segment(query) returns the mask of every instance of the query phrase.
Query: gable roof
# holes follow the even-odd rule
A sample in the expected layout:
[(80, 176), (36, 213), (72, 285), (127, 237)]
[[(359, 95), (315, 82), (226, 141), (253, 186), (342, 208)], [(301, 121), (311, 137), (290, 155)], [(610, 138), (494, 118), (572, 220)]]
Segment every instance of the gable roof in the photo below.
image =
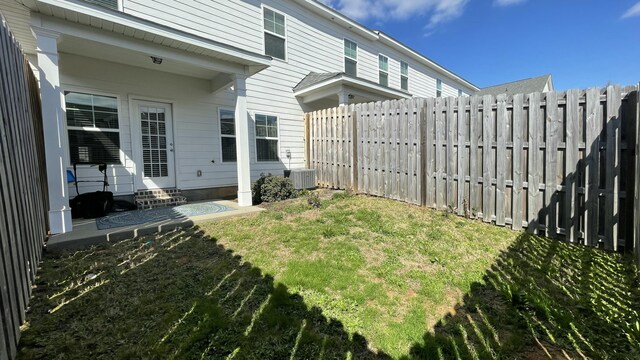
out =
[(492, 95), (496, 96), (500, 94), (506, 94), (508, 97), (516, 94), (527, 94), (544, 91), (547, 84), (549, 84), (549, 91), (553, 90), (552, 76), (548, 74), (542, 76), (515, 81), (483, 88), (478, 91), (475, 95)]
[(337, 77), (343, 73), (336, 72), (330, 73), (319, 73), (311, 72), (301, 80), (293, 89), (294, 92), (300, 90), (310, 87), (314, 85), (333, 78)]

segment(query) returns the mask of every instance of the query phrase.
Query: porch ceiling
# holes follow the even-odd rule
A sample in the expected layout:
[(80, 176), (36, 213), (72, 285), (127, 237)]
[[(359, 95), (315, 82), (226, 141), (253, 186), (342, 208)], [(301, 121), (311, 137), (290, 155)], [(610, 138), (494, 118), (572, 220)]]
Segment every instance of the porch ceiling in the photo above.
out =
[(214, 79), (222, 73), (213, 70), (174, 60), (170, 58), (163, 58), (162, 64), (154, 64), (149, 55), (143, 52), (135, 51), (131, 49), (104, 44), (88, 40), (82, 38), (65, 35), (60, 38), (58, 45), (58, 49), (60, 53), (73, 54), (122, 64), (137, 67), (158, 71), (186, 76), (203, 79)]
[[(207, 65), (201, 68), (227, 73), (241, 73), (251, 75), (271, 65), (271, 58), (269, 57), (178, 30), (124, 13), (83, 2), (71, 0), (16, 0), (28, 8), (32, 14), (32, 26), (45, 28), (71, 36), (80, 37), (109, 46), (130, 48), (147, 54), (171, 59), (171, 54), (180, 54), (184, 57), (194, 57)], [(106, 34), (112, 35), (108, 40)]]

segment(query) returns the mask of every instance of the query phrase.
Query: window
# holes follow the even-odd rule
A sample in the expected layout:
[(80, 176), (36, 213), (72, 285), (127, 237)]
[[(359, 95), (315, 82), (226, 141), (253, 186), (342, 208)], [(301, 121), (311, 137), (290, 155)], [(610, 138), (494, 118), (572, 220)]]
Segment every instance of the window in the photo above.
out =
[(436, 88), (436, 97), (442, 97), (442, 81), (439, 79), (437, 79)]
[(357, 75), (357, 55), (358, 47), (357, 43), (347, 39), (344, 39), (344, 45), (345, 67), (345, 74), (356, 77)]
[(236, 145), (235, 128), (235, 114), (233, 110), (220, 109), (219, 112), (220, 129), (221, 139), (221, 144), (222, 162), (235, 162), (237, 159)]
[(387, 57), (383, 55), (379, 55), (379, 84), (384, 86), (388, 86), (388, 59)]
[(407, 62), (401, 61), (401, 72), (400, 76), (401, 84), (401, 89), (406, 90), (408, 91), (409, 75), (409, 66)]
[(264, 8), (263, 10), (264, 24), (264, 28), (265, 54), (285, 61), (286, 53), (285, 21), (285, 16), (270, 9)]
[(117, 105), (117, 98), (73, 92), (65, 92), (67, 127), (71, 163), (84, 162), (103, 162), (109, 164), (120, 164), (120, 152), (119, 123)]
[(463, 95), (463, 91), (460, 89), (458, 89), (458, 97), (462, 97)]
[(256, 145), (257, 153), (257, 161), (279, 161), (278, 152), (278, 119), (276, 116), (262, 115), (255, 114)]

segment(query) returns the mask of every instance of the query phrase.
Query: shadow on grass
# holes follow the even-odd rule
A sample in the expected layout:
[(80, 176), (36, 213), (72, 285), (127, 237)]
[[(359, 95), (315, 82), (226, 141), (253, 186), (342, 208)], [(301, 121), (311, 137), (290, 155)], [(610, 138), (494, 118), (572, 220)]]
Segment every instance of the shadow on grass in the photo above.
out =
[(318, 307), (308, 308), (301, 297), (290, 293), (284, 285), (274, 283), (273, 279), (217, 243), (196, 227), (158, 236), (149, 236), (71, 254), (50, 255), (45, 259), (28, 318), (29, 324), (22, 334), (19, 358), (71, 359), (92, 357), (117, 358), (239, 359), (244, 358), (264, 359), (355, 358), (390, 358), (386, 354), (372, 351), (364, 337), (347, 333), (340, 322), (324, 317)]
[(461, 305), (456, 306), (455, 312), (440, 320), (432, 333), (427, 333), (422, 344), (413, 345), (409, 357), (432, 359), (445, 358), (464, 359), (522, 358), (527, 359), (558, 358), (599, 358), (622, 359), (640, 358), (640, 283), (638, 271), (632, 260), (591, 248), (546, 239), (523, 233), (509, 249), (502, 254), (484, 277), (484, 283), (474, 283)]

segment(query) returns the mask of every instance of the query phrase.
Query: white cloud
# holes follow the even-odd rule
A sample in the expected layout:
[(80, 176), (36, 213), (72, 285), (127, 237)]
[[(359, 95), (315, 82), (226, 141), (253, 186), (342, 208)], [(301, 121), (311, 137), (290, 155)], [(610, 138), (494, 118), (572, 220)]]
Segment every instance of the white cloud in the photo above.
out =
[(622, 18), (628, 18), (638, 16), (640, 16), (640, 2), (638, 2), (630, 8), (623, 14)]
[(425, 15), (429, 17), (427, 28), (433, 28), (439, 24), (450, 20), (460, 16), (469, 0), (413, 0), (409, 1), (405, 0), (319, 0), (327, 5), (336, 9), (346, 15), (356, 20), (368, 20), (373, 19), (381, 21), (392, 20), (398, 21), (407, 19), (411, 17)]
[(527, 0), (494, 0), (494, 5), (502, 7), (507, 6), (518, 4), (525, 2)]

